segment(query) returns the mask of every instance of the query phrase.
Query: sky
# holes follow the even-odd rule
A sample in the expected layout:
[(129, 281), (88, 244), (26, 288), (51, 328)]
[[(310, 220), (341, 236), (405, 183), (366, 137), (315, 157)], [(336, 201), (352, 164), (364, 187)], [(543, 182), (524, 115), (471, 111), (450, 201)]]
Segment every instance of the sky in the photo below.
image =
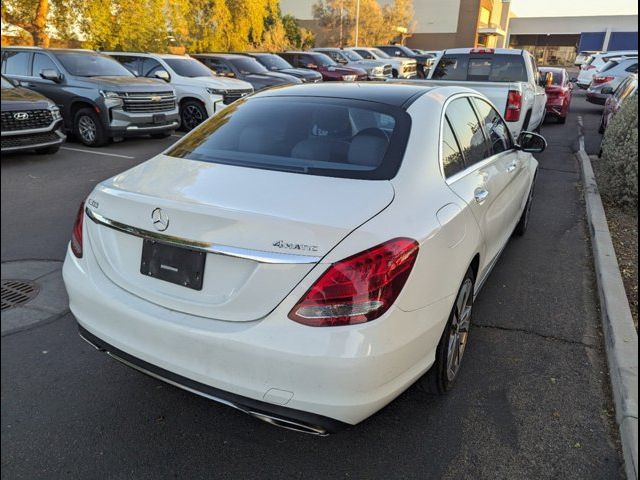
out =
[(521, 17), (564, 16), (604, 15), (638, 14), (638, 6), (636, 0), (582, 0), (578, 1), (568, 0), (512, 0), (511, 4), (511, 8), (514, 13)]

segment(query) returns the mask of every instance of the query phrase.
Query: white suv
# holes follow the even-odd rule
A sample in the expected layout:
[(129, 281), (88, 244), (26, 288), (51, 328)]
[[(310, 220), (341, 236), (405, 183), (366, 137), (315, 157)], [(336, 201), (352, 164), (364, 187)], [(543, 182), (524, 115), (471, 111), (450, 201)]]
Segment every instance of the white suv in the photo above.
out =
[(137, 76), (162, 79), (171, 84), (175, 89), (180, 108), (181, 129), (189, 131), (221, 109), (236, 100), (253, 93), (253, 87), (247, 82), (236, 79), (218, 77), (200, 62), (188, 56), (165, 54), (118, 52), (104, 52), (120, 62), (124, 66)]

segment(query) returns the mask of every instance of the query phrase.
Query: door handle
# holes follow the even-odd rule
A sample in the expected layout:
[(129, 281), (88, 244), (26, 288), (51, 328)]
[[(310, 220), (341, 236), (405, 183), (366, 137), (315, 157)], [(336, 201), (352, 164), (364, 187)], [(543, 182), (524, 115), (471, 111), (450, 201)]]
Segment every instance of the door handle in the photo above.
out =
[(508, 174), (516, 170), (518, 166), (518, 162), (514, 160), (513, 162), (508, 165), (506, 170)]
[(474, 197), (477, 203), (480, 204), (484, 202), (487, 198), (489, 195), (489, 191), (482, 187), (476, 189), (474, 193)]

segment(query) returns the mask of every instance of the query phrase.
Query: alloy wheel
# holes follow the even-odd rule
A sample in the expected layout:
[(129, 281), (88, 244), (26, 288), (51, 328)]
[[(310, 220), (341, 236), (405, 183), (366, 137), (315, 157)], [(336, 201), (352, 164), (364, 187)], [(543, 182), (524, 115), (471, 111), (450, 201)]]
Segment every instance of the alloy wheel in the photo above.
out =
[(196, 127), (206, 119), (202, 111), (198, 106), (193, 104), (189, 104), (184, 108), (182, 116), (183, 124), (190, 130)]
[(94, 121), (91, 117), (82, 115), (78, 121), (78, 131), (80, 136), (85, 143), (91, 144), (95, 142), (97, 134), (97, 127)]
[(447, 345), (447, 379), (451, 382), (456, 376), (460, 368), (461, 362), (466, 348), (471, 320), (473, 301), (473, 281), (467, 277), (461, 288), (454, 306), (453, 317)]

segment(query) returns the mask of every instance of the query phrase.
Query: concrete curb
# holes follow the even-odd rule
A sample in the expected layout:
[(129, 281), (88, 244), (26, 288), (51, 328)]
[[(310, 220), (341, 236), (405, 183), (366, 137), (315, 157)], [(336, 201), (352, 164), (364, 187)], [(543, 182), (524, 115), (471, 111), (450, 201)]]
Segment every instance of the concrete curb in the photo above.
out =
[(581, 166), (586, 207), (593, 252), (607, 356), (616, 411), (616, 416), (624, 455), (626, 476), (630, 480), (638, 478), (638, 339), (608, 226), (604, 209), (598, 189), (590, 158), (584, 149), (584, 141), (581, 133), (580, 149), (577, 155)]

